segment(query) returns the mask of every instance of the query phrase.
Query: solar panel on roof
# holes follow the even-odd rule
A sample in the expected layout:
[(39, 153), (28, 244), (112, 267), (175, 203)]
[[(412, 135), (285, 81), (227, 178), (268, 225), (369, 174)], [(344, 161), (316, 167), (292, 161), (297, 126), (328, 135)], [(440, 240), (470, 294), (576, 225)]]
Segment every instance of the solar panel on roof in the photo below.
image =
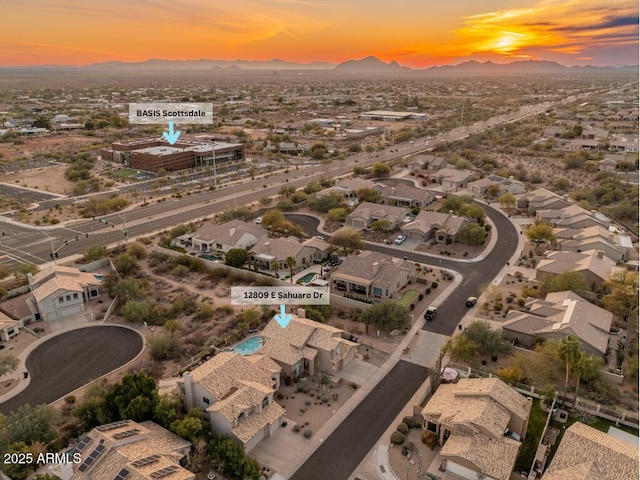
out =
[(81, 453), (87, 446), (91, 441), (91, 438), (86, 435), (84, 435), (80, 440), (80, 442), (74, 447), (73, 452), (76, 452)]
[(86, 471), (95, 461), (99, 456), (105, 449), (105, 447), (103, 444), (99, 444), (85, 460), (78, 469), (81, 473), (82, 472)]
[(178, 469), (178, 467), (174, 465), (172, 465), (151, 473), (150, 477), (157, 479), (162, 478), (169, 475)]
[(132, 461), (132, 466), (139, 468), (148, 465), (157, 461), (162, 457), (159, 455), (150, 455), (152, 456), (145, 457), (140, 459), (133, 462)]
[(117, 440), (125, 438), (136, 435), (142, 431), (139, 429), (132, 429), (121, 432), (115, 433), (112, 437)]
[(123, 468), (114, 478), (114, 480), (123, 480), (127, 478), (130, 472), (125, 468)]
[(124, 426), (128, 425), (129, 424), (129, 420), (120, 420), (122, 421), (118, 421), (103, 425), (97, 426), (96, 429), (97, 430), (102, 432), (107, 431)]

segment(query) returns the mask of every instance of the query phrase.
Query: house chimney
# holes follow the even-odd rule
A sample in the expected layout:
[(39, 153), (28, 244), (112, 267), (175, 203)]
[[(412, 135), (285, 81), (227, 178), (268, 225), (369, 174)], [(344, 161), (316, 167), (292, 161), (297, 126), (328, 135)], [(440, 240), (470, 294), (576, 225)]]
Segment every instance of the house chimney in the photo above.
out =
[(596, 217), (597, 211), (595, 210), (591, 210), (590, 212), (592, 217)]
[(599, 259), (603, 259), (604, 253), (602, 250), (598, 250), (597, 252), (597, 256)]
[(297, 316), (301, 318), (306, 318), (306, 310), (303, 308), (298, 308), (297, 312)]

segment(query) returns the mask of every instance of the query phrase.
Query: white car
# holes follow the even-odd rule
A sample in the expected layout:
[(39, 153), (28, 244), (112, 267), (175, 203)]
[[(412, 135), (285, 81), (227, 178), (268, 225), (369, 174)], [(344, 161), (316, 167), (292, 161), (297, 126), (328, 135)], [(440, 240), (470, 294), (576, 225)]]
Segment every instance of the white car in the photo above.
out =
[(262, 217), (258, 217), (255, 219), (255, 223), (257, 224), (261, 224), (262, 222)]
[(403, 235), (399, 235), (395, 238), (394, 243), (397, 245), (399, 245), (403, 243), (407, 238), (407, 237)]

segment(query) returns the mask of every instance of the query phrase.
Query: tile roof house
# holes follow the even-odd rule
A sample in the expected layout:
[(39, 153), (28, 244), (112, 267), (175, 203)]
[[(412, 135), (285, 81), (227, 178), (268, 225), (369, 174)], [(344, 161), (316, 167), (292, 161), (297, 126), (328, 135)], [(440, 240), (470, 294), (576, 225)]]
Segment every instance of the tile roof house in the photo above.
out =
[(584, 252), (577, 252), (559, 251), (547, 252), (546, 258), (541, 260), (536, 267), (536, 279), (541, 280), (547, 275), (559, 275), (566, 272), (573, 271), (581, 273), (585, 279), (588, 286), (598, 286), (609, 279), (616, 263), (604, 255), (602, 251), (589, 250)]
[(0, 341), (8, 342), (10, 340), (14, 337), (18, 335), (20, 328), (23, 324), (21, 322), (12, 318), (8, 315), (0, 311)]
[(544, 188), (539, 188), (537, 189), (523, 194), (517, 197), (517, 208), (521, 209), (525, 209), (533, 213), (545, 209), (556, 209), (565, 207), (570, 205), (571, 203), (568, 198), (564, 198)]
[(430, 171), (437, 171), (444, 168), (448, 166), (447, 160), (443, 157), (438, 156), (434, 155), (424, 154), (426, 155), (418, 155), (414, 157), (413, 162), (423, 169)]
[(514, 195), (522, 194), (526, 192), (525, 184), (512, 178), (514, 177), (505, 178), (497, 175), (489, 175), (486, 177), (469, 183), (466, 188), (472, 193), (480, 195), (484, 195), (487, 191), (490, 185), (496, 185), (498, 188), (498, 196), (508, 192)]
[(56, 465), (51, 468), (52, 472), (64, 480), (116, 479), (121, 480), (194, 480), (196, 475), (181, 466), (188, 458), (191, 443), (158, 425), (150, 421), (138, 423), (131, 420), (123, 420), (96, 427), (80, 439), (79, 443), (68, 452), (72, 454), (79, 454), (82, 460), (77, 463), (67, 463)]
[(502, 325), (502, 333), (505, 338), (512, 341), (516, 340), (521, 344), (530, 346), (535, 338), (562, 340), (569, 335), (575, 336), (578, 340), (583, 351), (595, 356), (604, 356), (607, 351), (609, 335), (613, 314), (585, 300), (578, 295), (570, 291), (562, 291), (548, 294), (544, 300), (538, 299), (531, 299), (526, 303), (524, 312), (511, 310)]
[[(497, 378), (476, 378), (474, 379), (462, 379), (457, 383), (441, 384), (422, 411), (424, 428), (437, 434), (441, 445), (440, 455), (446, 462), (446, 471), (459, 475), (464, 478), (483, 478), (499, 480), (509, 480), (521, 443), (513, 438), (525, 438), (532, 402)], [(477, 477), (481, 473), (485, 477)]]
[(371, 223), (377, 220), (387, 220), (390, 224), (390, 229), (393, 230), (399, 226), (401, 222), (405, 217), (407, 212), (406, 208), (396, 206), (379, 204), (368, 202), (362, 202), (357, 208), (346, 217), (346, 225), (359, 229), (371, 228)]
[(365, 297), (367, 299), (381, 298), (386, 299), (391, 298), (407, 285), (413, 276), (414, 266), (411, 262), (373, 251), (364, 251), (357, 255), (348, 255), (330, 276), (331, 286), (334, 292), (343, 292)]
[(260, 269), (266, 270), (270, 270), (273, 262), (278, 262), (278, 269), (288, 269), (286, 259), (291, 256), (297, 260), (293, 271), (305, 269), (315, 261), (319, 261), (328, 257), (330, 253), (330, 246), (327, 242), (320, 238), (315, 237), (302, 241), (295, 237), (291, 236), (289, 237), (280, 237), (276, 238), (262, 237), (250, 250), (250, 262), (255, 265)]
[(292, 319), (286, 328), (282, 328), (275, 319), (272, 319), (261, 333), (264, 338), (264, 344), (260, 352), (269, 357), (281, 367), (283, 375), (295, 377), (305, 374), (312, 375), (319, 372), (334, 373), (344, 368), (356, 356), (358, 343), (350, 340), (352, 336), (340, 329), (304, 318), (292, 314)]
[(403, 185), (391, 186), (383, 185), (380, 190), (382, 200), (385, 204), (408, 208), (415, 207), (424, 208), (435, 200), (435, 195), (427, 190), (407, 185)]
[(467, 218), (447, 213), (428, 211), (421, 210), (412, 222), (407, 223), (401, 227), (401, 232), (409, 238), (418, 239), (422, 241), (428, 241), (432, 239), (438, 243), (454, 242), (460, 229), (469, 224), (469, 220)]
[(251, 223), (247, 223), (237, 219), (218, 225), (212, 222), (206, 222), (193, 234), (192, 239), (193, 246), (197, 248), (202, 252), (211, 253), (225, 253), (232, 249), (248, 249), (255, 245), (260, 239), (267, 236), (268, 232), (262, 226)]
[(283, 421), (285, 410), (274, 401), (274, 393), (280, 386), (280, 366), (263, 354), (246, 356), (233, 352), (221, 352), (190, 372), (186, 372), (178, 383), (182, 395), (188, 408), (201, 408), (209, 420), (215, 433), (227, 435), (239, 442), (248, 451), (263, 439), (273, 434)]
[(595, 226), (602, 226), (607, 228), (612, 224), (609, 218), (595, 210), (589, 211), (575, 204), (561, 208), (557, 209), (545, 209), (536, 211), (536, 220), (552, 224), (555, 227), (580, 229)]
[(446, 191), (454, 192), (466, 188), (467, 184), (477, 178), (474, 172), (467, 170), (460, 170), (453, 168), (446, 167), (439, 170), (433, 174), (437, 181)]
[(637, 479), (639, 475), (639, 451), (637, 445), (631, 445), (587, 425), (577, 422), (567, 429), (552, 460), (541, 480), (622, 480)]
[(56, 320), (85, 312), (85, 303), (100, 295), (100, 282), (94, 274), (81, 271), (77, 268), (57, 265), (45, 268), (34, 275), (28, 275), (29, 286), (37, 307), (40, 317), (44, 320)]
[(556, 248), (563, 251), (572, 251), (579, 252), (591, 250), (603, 251), (605, 256), (616, 262), (623, 262), (629, 260), (629, 256), (633, 249), (633, 245), (630, 237), (614, 233), (599, 225), (579, 229), (567, 228), (557, 228), (553, 230), (556, 237)]

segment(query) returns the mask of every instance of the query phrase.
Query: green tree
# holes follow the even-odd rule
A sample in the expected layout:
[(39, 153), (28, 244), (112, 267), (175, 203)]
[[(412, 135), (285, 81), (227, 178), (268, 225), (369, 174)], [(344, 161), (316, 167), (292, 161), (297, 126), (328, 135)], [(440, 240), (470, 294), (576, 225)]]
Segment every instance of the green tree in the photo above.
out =
[(513, 208), (516, 204), (516, 200), (514, 196), (511, 192), (506, 192), (497, 199), (500, 204), (502, 208), (509, 209)]
[(290, 270), (290, 278), (292, 284), (293, 282), (293, 268), (296, 266), (297, 262), (294, 256), (288, 256), (285, 261), (287, 265)]
[(167, 395), (163, 395), (159, 397), (153, 415), (154, 421), (165, 428), (169, 429), (172, 423), (179, 418), (179, 413), (182, 408), (182, 401), (178, 398)]
[(135, 243), (131, 243), (127, 249), (127, 253), (138, 260), (141, 260), (147, 257), (148, 253), (146, 247), (142, 243), (138, 242), (133, 242)]
[(410, 316), (409, 310), (393, 301), (388, 300), (375, 304), (363, 312), (362, 319), (366, 325), (375, 325), (382, 328), (390, 330), (397, 329), (402, 329), (409, 324)]
[(164, 327), (167, 332), (172, 336), (174, 336), (178, 331), (182, 330), (182, 326), (180, 322), (175, 319), (169, 319), (164, 323)]
[(245, 249), (233, 248), (228, 251), (225, 256), (225, 264), (234, 267), (239, 268), (246, 264), (249, 258), (249, 254)]
[(628, 320), (630, 316), (638, 307), (639, 276), (637, 272), (626, 270), (620, 270), (613, 273), (611, 277), (607, 282), (607, 286), (610, 292), (603, 300), (605, 308), (626, 321)]
[(588, 382), (594, 380), (599, 375), (602, 364), (602, 360), (594, 356), (585, 354), (584, 352), (580, 351), (574, 363), (570, 366), (571, 372), (576, 379), (576, 387), (575, 396), (577, 400), (579, 391), (580, 381), (583, 380)]
[(389, 231), (391, 228), (391, 222), (385, 219), (380, 219), (372, 222), (371, 225), (372, 230), (377, 231)]
[(391, 168), (388, 164), (384, 163), (378, 163), (374, 164), (371, 170), (372, 174), (376, 177), (384, 177), (389, 176), (390, 172), (391, 172)]
[(119, 281), (112, 289), (112, 293), (119, 298), (119, 301), (124, 304), (131, 300), (143, 300), (146, 296), (149, 285), (146, 281), (134, 278), (128, 278)]
[(372, 188), (361, 188), (356, 191), (356, 195), (359, 201), (376, 203), (380, 200), (381, 196), (380, 192)]
[(39, 272), (39, 268), (34, 264), (31, 263), (21, 264), (16, 272), (14, 272), (14, 277), (18, 282), (23, 283), (27, 281), (28, 275), (34, 275)]
[(478, 345), (467, 337), (466, 335), (460, 334), (451, 338), (443, 348), (443, 353), (448, 354), (454, 362), (460, 361), (461, 360), (467, 363), (471, 363), (477, 355), (478, 349)]
[(0, 451), (6, 451), (9, 445), (15, 442), (24, 442), (29, 445), (38, 440), (47, 444), (55, 439), (56, 435), (55, 427), (59, 419), (59, 415), (55, 409), (45, 404), (34, 407), (28, 404), (24, 404), (18, 408), (6, 417), (0, 416)]
[(208, 427), (202, 416), (200, 409), (192, 407), (182, 419), (178, 419), (171, 423), (170, 430), (181, 437), (193, 442), (205, 433)]
[(141, 301), (135, 300), (130, 300), (121, 308), (121, 313), (128, 322), (144, 323), (142, 322), (150, 322), (154, 311), (154, 306), (150, 302), (145, 300)]
[(153, 334), (148, 337), (147, 341), (149, 349), (149, 353), (152, 358), (157, 361), (161, 361), (178, 358), (182, 352), (182, 343), (179, 337), (172, 334)]
[(347, 255), (363, 249), (365, 244), (362, 235), (359, 231), (349, 228), (344, 228), (337, 231), (330, 237), (329, 242), (337, 251), (346, 256)]
[(503, 339), (500, 331), (492, 329), (488, 322), (478, 321), (472, 321), (466, 328), (463, 333), (466, 337), (477, 345), (480, 353), (492, 356), (494, 356), (500, 353), (507, 353), (510, 349), (510, 344)]
[(465, 242), (469, 245), (482, 245), (485, 241), (487, 234), (485, 228), (477, 223), (472, 223), (466, 225), (459, 230), (457, 237), (461, 242)]
[(328, 219), (332, 221), (339, 222), (343, 222), (346, 220), (347, 212), (346, 208), (342, 207), (337, 207), (339, 208), (334, 208), (328, 211)]
[(19, 365), (19, 361), (16, 357), (9, 355), (10, 356), (0, 357), (0, 377), (6, 374), (13, 372), (17, 369)]
[(139, 422), (152, 419), (155, 408), (159, 400), (155, 381), (144, 373), (134, 373), (125, 376), (109, 390), (105, 397), (106, 404), (110, 407), (115, 415), (121, 419), (129, 419)]
[(498, 196), (499, 192), (499, 185), (497, 184), (493, 183), (489, 185), (488, 186), (486, 192), (487, 196), (494, 198)]
[(353, 169), (353, 174), (356, 176), (366, 175), (366, 170), (364, 167), (360, 166), (355, 166)]
[(333, 209), (338, 208), (344, 208), (346, 204), (344, 198), (340, 195), (332, 193), (326, 195), (316, 195), (308, 201), (308, 205), (310, 209), (323, 213), (326, 213)]
[(262, 226), (266, 228), (274, 227), (280, 224), (286, 220), (282, 211), (275, 209), (266, 212), (263, 216), (262, 222)]
[(242, 479), (249, 478), (247, 479), (257, 480), (261, 473), (260, 467), (258, 463), (247, 455), (239, 444), (226, 437), (217, 437), (209, 443), (209, 450), (210, 456), (216, 464), (220, 465), (224, 474), (229, 478)]
[(125, 277), (130, 276), (134, 274), (139, 271), (140, 267), (136, 258), (131, 255), (127, 253), (122, 253), (117, 256), (114, 261), (114, 265), (117, 271), (120, 275)]
[[(3, 472), (13, 480), (25, 480), (33, 471), (36, 464), (35, 462), (9, 462), (5, 463), (4, 461), (0, 464)], [(26, 455), (32, 455), (29, 448), (25, 442), (12, 442), (9, 446), (3, 453), (12, 454), (23, 454), (26, 458)]]
[(478, 205), (474, 204), (465, 204), (459, 208), (457, 212), (458, 214), (471, 219), (474, 219), (479, 222), (483, 221), (486, 215), (484, 208)]
[(553, 227), (551, 224), (539, 221), (537, 221), (529, 227), (525, 232), (525, 234), (529, 240), (537, 245), (541, 243), (547, 243), (552, 244), (556, 242), (556, 237), (553, 231)]
[(109, 252), (107, 248), (103, 245), (95, 245), (90, 247), (84, 252), (83, 257), (83, 262), (90, 262), (104, 258), (108, 256)]
[(564, 397), (567, 393), (570, 369), (579, 359), (580, 352), (578, 340), (575, 336), (569, 335), (558, 344), (558, 356), (565, 364), (565, 374)]

